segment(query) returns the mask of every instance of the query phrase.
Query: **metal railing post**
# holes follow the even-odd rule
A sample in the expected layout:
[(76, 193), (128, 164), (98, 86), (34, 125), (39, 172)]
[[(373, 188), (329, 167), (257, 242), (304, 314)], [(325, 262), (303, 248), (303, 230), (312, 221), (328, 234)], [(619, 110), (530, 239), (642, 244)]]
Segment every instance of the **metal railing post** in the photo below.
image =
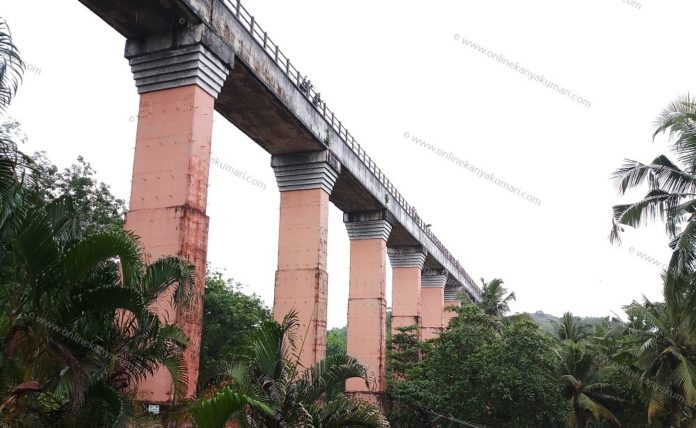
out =
[[(318, 92), (308, 85), (304, 86), (300, 71), (296, 69), (296, 85), (302, 92), (303, 86), (306, 91), (305, 95), (322, 115), (339, 137), (345, 139), (346, 144), (350, 146), (351, 150), (386, 189), (387, 191), (418, 227), (422, 229), (426, 235), (441, 252), (443, 257), (454, 266), (455, 270), (463, 277), (466, 284), (476, 292), (481, 293), (480, 288), (443, 244), (425, 224), (424, 220), (419, 217), (414, 208), (410, 206), (403, 196), (383, 172), (378, 168), (376, 164), (366, 153), (331, 110), (327, 108), (326, 103), (317, 98)], [(283, 66), (281, 56), (284, 56), (277, 45), (270, 40), (266, 31), (259, 27), (259, 32), (263, 31), (263, 48), (267, 55), (272, 56), (276, 64), (282, 69)], [(244, 26), (241, 0), (236, 0), (234, 14), (239, 22)], [(244, 12), (250, 17), (249, 29), (252, 39), (261, 44), (254, 34), (256, 24), (255, 17), (246, 11)], [(285, 56), (285, 74), (293, 82), (292, 66), (289, 58)], [(268, 51), (269, 42), (274, 48), (273, 52)], [(232, 4), (231, 0), (224, 3), (230, 8)]]

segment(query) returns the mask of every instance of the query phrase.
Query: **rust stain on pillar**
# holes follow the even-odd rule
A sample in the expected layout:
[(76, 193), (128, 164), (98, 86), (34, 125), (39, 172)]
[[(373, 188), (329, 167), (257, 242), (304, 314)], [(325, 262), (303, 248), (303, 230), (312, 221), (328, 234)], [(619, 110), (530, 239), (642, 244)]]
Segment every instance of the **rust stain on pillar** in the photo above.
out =
[(327, 295), (328, 289), (327, 252), (329, 197), (341, 168), (336, 159), (327, 151), (311, 152), (272, 156), (272, 163), (280, 192), (279, 238), (278, 245), (278, 268), (276, 273), (273, 312), (274, 318), (280, 322), (291, 311), (296, 311), (299, 319), (298, 340), (299, 363), (305, 368), (309, 368), (325, 358), (326, 345)]
[(444, 294), (447, 275), (445, 271), (433, 273), (424, 274), (421, 279), (422, 286), (421, 295), (422, 304), (421, 309), (422, 320), (421, 335), (422, 340), (426, 340), (436, 338), (443, 331), (444, 321)]
[(392, 267), (392, 311), (391, 328), (392, 334), (397, 334), (399, 328), (414, 326), (418, 327), (415, 333), (420, 338), (421, 316), (421, 274), (426, 255), (422, 247), (398, 247), (387, 249)]
[(384, 410), (385, 406), (384, 394), (386, 390), (386, 288), (387, 248), (386, 243), (391, 230), (391, 224), (387, 221), (385, 212), (375, 213), (353, 213), (344, 215), (350, 241), (350, 270), (347, 335), (347, 353), (365, 365), (368, 373), (368, 386), (363, 379), (355, 378), (346, 381), (346, 393), (352, 397), (372, 402)]
[(444, 297), (443, 289), (439, 288), (424, 288), (422, 291), (422, 299), (423, 303), (422, 308), (422, 316), (423, 318), (421, 336), (423, 340), (433, 339), (439, 336), (443, 329), (443, 319)]
[(369, 389), (361, 378), (349, 379), (346, 383), (346, 393), (380, 404), (382, 399), (379, 395), (384, 393), (386, 386), (385, 368), (386, 362), (386, 278), (386, 242), (380, 239), (371, 240), (352, 240), (350, 246), (350, 287), (348, 309), (348, 326), (347, 353), (367, 366), (369, 379)]
[(273, 310), (274, 318), (280, 322), (291, 311), (296, 311), (299, 317), (298, 342), (305, 344), (300, 353), (300, 364), (307, 369), (324, 358), (326, 347), (326, 322), (328, 275), (326, 270), (327, 252), (329, 194), (321, 189), (310, 189), (285, 192), (281, 193), (278, 262)]
[[(189, 379), (188, 397), (194, 395), (198, 374), (203, 293), (204, 289), (208, 231), (208, 218), (206, 214), (207, 190), (214, 98), (195, 84), (142, 94), (136, 140), (130, 208), (126, 216), (125, 228), (140, 236), (142, 245), (152, 261), (164, 256), (179, 256), (193, 264), (196, 276), (194, 298), (186, 310), (172, 307), (171, 292), (155, 303), (154, 309), (164, 323), (175, 323), (185, 331), (191, 343), (183, 354)], [(154, 375), (146, 379), (138, 388), (139, 399), (152, 402), (169, 403), (173, 397), (173, 382), (167, 370), (160, 367)]]

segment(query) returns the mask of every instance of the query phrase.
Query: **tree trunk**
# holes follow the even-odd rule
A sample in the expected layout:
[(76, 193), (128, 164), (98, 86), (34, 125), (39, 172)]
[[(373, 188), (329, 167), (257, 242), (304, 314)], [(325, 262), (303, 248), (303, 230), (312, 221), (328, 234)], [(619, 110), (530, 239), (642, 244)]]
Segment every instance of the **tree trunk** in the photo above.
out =
[(681, 428), (681, 406), (678, 400), (674, 398), (671, 398), (670, 415), (671, 428)]

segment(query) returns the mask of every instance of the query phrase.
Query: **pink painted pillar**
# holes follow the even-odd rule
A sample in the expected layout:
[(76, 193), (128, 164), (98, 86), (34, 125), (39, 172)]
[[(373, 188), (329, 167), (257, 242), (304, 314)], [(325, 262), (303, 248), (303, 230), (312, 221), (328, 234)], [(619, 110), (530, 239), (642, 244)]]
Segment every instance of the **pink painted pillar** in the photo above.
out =
[(280, 191), (280, 210), (278, 256), (278, 269), (276, 273), (273, 313), (276, 320), (280, 322), (290, 311), (296, 311), (299, 319), (299, 327), (296, 332), (301, 366), (307, 369), (325, 358), (328, 274), (326, 270), (327, 252), (329, 196), (340, 170), (337, 160), (327, 151), (273, 156), (272, 163)]
[(448, 328), (450, 321), (457, 316), (457, 312), (452, 309), (461, 307), (461, 301), (457, 297), (458, 290), (456, 288), (448, 289), (446, 288), (444, 292), (444, 314), (443, 325), (445, 329)]
[[(214, 104), (229, 69), (201, 44), (174, 50), (167, 50), (128, 57), (141, 96), (137, 130), (129, 211), (126, 216), (125, 227), (140, 237), (145, 251), (153, 261), (164, 256), (179, 256), (193, 264), (196, 276), (194, 298), (186, 309), (174, 307), (170, 294), (155, 304), (155, 309), (163, 323), (175, 323), (183, 329), (191, 342), (184, 354), (188, 380), (187, 397), (194, 396), (198, 375), (203, 293), (207, 247), (208, 219), (206, 212), (209, 160)], [(143, 401), (165, 404), (172, 401), (174, 392), (173, 381), (167, 370), (161, 366), (153, 376), (149, 377), (138, 386), (138, 398)], [(212, 72), (215, 76), (204, 81), (199, 76)], [(177, 73), (170, 72), (172, 67), (177, 68)]]
[(447, 279), (447, 275), (444, 270), (429, 271), (424, 273), (421, 279), (422, 287), (422, 307), (421, 311), (422, 317), (421, 338), (424, 340), (435, 338), (442, 332), (444, 320), (444, 290)]
[(416, 325), (418, 329), (416, 334), (420, 336), (421, 318), (421, 277), (426, 255), (422, 247), (397, 247), (387, 249), (392, 269), (392, 307), (391, 328), (392, 334), (396, 334), (399, 328)]
[(387, 220), (384, 212), (343, 214), (350, 240), (350, 272), (347, 333), (347, 353), (368, 367), (369, 386), (361, 379), (349, 379), (346, 383), (346, 393), (355, 398), (365, 400), (384, 408), (384, 395), (386, 388), (386, 292), (387, 242), (392, 226)]

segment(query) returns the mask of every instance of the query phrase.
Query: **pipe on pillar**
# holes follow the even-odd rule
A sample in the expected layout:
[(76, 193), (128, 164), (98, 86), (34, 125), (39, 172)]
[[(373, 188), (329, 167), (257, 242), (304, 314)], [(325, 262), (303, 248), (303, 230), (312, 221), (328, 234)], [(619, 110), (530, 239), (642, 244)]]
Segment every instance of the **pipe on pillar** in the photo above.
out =
[(426, 255), (425, 250), (419, 246), (413, 247), (396, 247), (388, 248), (388, 253), (392, 270), (392, 301), (391, 330), (392, 334), (397, 333), (399, 328), (417, 326), (416, 335), (420, 337), (421, 319), (421, 277)]
[[(204, 290), (209, 220), (206, 213), (208, 179), (214, 103), (232, 66), (233, 57), (221, 60), (202, 44), (189, 40), (190, 46), (166, 44), (177, 37), (157, 35), (154, 42), (148, 38), (126, 42), (126, 52), (140, 97), (129, 211), (125, 218), (125, 228), (139, 236), (144, 250), (152, 260), (166, 256), (179, 256), (192, 263), (195, 269), (194, 297), (187, 309), (174, 307), (170, 292), (156, 303), (154, 310), (165, 324), (175, 323), (184, 330), (190, 341), (184, 355), (188, 379), (188, 397), (195, 395), (199, 366), (200, 337), (202, 328), (202, 299)], [(174, 392), (174, 385), (170, 374), (163, 366), (137, 386), (138, 400), (164, 404), (171, 403)]]
[(327, 251), (329, 197), (340, 171), (340, 165), (330, 151), (312, 152), (273, 156), (271, 163), (274, 170), (280, 193), (280, 207), (278, 253), (278, 268), (276, 273), (273, 312), (274, 319), (280, 322), (291, 311), (297, 312), (299, 327), (297, 331), (302, 348), (298, 349), (300, 366), (309, 368), (325, 358), (326, 345), (327, 295), (328, 290)]
[(387, 249), (386, 244), (392, 227), (386, 217), (386, 211), (343, 214), (350, 241), (350, 272), (347, 335), (347, 353), (367, 366), (369, 386), (361, 379), (349, 379), (346, 383), (346, 393), (355, 398), (369, 401), (383, 409), (385, 405), (386, 375), (386, 287)]
[(422, 290), (422, 319), (421, 336), (422, 340), (426, 340), (436, 338), (443, 331), (444, 313), (444, 292), (445, 286), (448, 276), (444, 269), (429, 269), (424, 271), (421, 280)]

